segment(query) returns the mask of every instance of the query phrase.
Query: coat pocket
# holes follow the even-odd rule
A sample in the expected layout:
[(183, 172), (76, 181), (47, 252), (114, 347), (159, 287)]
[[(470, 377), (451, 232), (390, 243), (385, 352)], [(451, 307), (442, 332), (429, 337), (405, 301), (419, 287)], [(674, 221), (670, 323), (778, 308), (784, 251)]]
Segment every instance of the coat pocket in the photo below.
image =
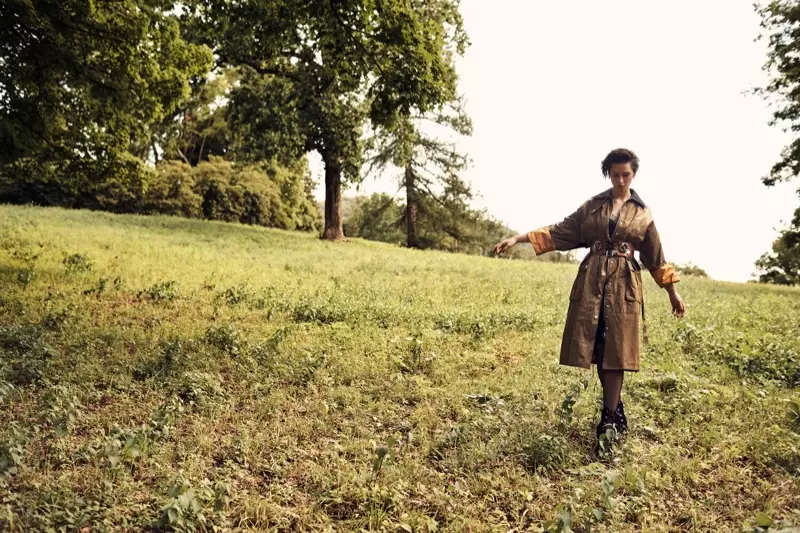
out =
[(642, 284), (640, 271), (636, 270), (631, 261), (627, 261), (627, 271), (625, 297), (626, 301), (630, 303), (635, 302), (642, 302)]
[(570, 301), (577, 301), (581, 299), (583, 295), (586, 283), (588, 267), (588, 262), (580, 265), (579, 269), (570, 294)]

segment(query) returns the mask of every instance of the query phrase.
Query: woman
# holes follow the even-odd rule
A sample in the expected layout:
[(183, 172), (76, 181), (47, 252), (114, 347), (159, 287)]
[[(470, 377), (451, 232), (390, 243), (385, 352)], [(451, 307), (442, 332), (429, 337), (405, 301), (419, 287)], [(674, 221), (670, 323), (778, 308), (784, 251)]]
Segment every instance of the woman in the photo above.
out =
[(537, 255), (552, 251), (588, 247), (591, 251), (582, 262), (571, 291), (569, 308), (561, 347), (560, 364), (585, 368), (595, 363), (603, 390), (603, 404), (596, 436), (614, 434), (628, 430), (621, 395), (624, 371), (639, 371), (639, 315), (644, 320), (641, 268), (633, 254), (638, 249), (642, 264), (647, 268), (658, 285), (668, 291), (674, 315), (681, 317), (685, 312), (685, 304), (674, 286), (679, 279), (673, 266), (666, 262), (659, 237), (650, 210), (631, 186), (639, 167), (639, 160), (631, 150), (619, 149), (611, 151), (602, 162), (602, 173), (612, 181), (612, 188), (591, 198), (562, 222), (503, 240), (493, 248), (498, 255), (518, 243), (531, 242)]

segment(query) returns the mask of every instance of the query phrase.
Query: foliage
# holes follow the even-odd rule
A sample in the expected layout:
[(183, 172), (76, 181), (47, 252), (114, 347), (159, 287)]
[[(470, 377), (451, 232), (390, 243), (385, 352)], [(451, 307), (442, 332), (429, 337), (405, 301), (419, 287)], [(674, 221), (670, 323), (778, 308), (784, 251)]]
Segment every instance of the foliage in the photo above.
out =
[(166, 162), (159, 166), (159, 176), (162, 180), (149, 190), (143, 201), (142, 212), (172, 214), (214, 220), (232, 221), (287, 229), (313, 231), (319, 229), (319, 214), (313, 201), (312, 184), (308, 175), (305, 160), (297, 161), (292, 167), (284, 167), (276, 164), (238, 165), (211, 157), (210, 161), (195, 167), (175, 162)]
[[(800, 72), (797, 68), (797, 57), (800, 52), (800, 34), (796, 23), (800, 18), (800, 7), (797, 3), (785, 0), (777, 0), (755, 6), (761, 18), (762, 33), (759, 37), (768, 39), (768, 55), (764, 70), (771, 76), (770, 83), (757, 91), (766, 98), (773, 98), (781, 105), (773, 114), (772, 125), (785, 125), (789, 129), (796, 132), (800, 126), (800, 92), (796, 89), (800, 79)], [(785, 148), (780, 161), (773, 166), (769, 175), (762, 180), (769, 186), (781, 181), (786, 181), (800, 175), (800, 137)]]
[(705, 278), (709, 277), (705, 270), (698, 266), (690, 262), (685, 264), (675, 264), (676, 271), (681, 275), (686, 276), (693, 276)]
[(99, 180), (112, 187), (136, 181), (143, 168), (141, 161), (130, 149), (145, 138), (148, 126), (169, 115), (188, 94), (190, 77), (204, 74), (211, 64), (210, 49), (183, 41), (170, 2), (126, 0), (116, 2), (40, 1), (10, 0), (0, 5), (0, 17), (3, 21), (0, 42), (0, 179), (13, 181), (24, 192), (27, 186), (37, 187), (36, 196), (46, 197), (52, 189), (85, 190)]
[(764, 253), (755, 264), (760, 272), (759, 281), (763, 283), (770, 283), (784, 285), (795, 285), (800, 284), (800, 207), (795, 212), (791, 226), (783, 230), (773, 243), (771, 252)]
[[(692, 313), (680, 321), (670, 315), (668, 296), (647, 278), (644, 283), (650, 344), (643, 348), (641, 372), (627, 375), (623, 395), (631, 429), (606, 464), (593, 451), (601, 388), (592, 372), (558, 366), (557, 357), (575, 265), (526, 262), (410, 249), (357, 239), (336, 247), (312, 234), (173, 217), (153, 217), (0, 205), (0, 485), (0, 531), (160, 530), (205, 531), (653, 531), (772, 531), (800, 523), (800, 463), (797, 388), (800, 378), (800, 309), (797, 288), (725, 283), (689, 276), (680, 283)], [(37, 273), (25, 287), (16, 280), (18, 270), (31, 267)], [(102, 292), (85, 293), (103, 278), (110, 280)], [(70, 265), (91, 264), (89, 271), (67, 270)]]
[[(436, 198), (420, 198), (419, 203), (427, 215), (418, 219), (416, 229), (417, 243), (419, 248), (444, 250), (477, 254), (485, 254), (499, 240), (512, 232), (492, 219), (486, 212), (471, 209), (465, 205), (456, 191), (440, 203)], [(407, 213), (406, 206), (385, 193), (372, 195), (363, 199), (358, 199), (351, 215), (345, 221), (346, 235), (356, 237), (396, 244), (406, 244), (407, 236), (403, 230)]]
[[(371, 143), (370, 172), (384, 172), (392, 166), (400, 169), (399, 178), (400, 188), (405, 190), (406, 200), (403, 218), (406, 228), (406, 245), (412, 248), (426, 248), (424, 238), (419, 234), (421, 225), (439, 224), (457, 240), (464, 241), (464, 233), (458, 221), (459, 211), (463, 211), (474, 195), (470, 187), (459, 177), (459, 173), (468, 167), (468, 159), (456, 149), (455, 143), (444, 141), (436, 137), (443, 134), (442, 130), (449, 129), (462, 136), (472, 134), (472, 124), (460, 100), (453, 100), (440, 108), (436, 114), (408, 116), (389, 127), (380, 128)], [(434, 134), (425, 131), (434, 129)]]
[(350, 0), (342, 2), (310, 2), (250, 0), (233, 4), (218, 0), (195, 0), (188, 2), (183, 17), (186, 33), (194, 41), (212, 47), (220, 65), (240, 67), (242, 83), (232, 91), (229, 117), (244, 153), (252, 158), (294, 160), (309, 151), (319, 151), (326, 168), (326, 238), (342, 238), (339, 200), (341, 180), (358, 181), (362, 158), (362, 130), (368, 119), (374, 127), (393, 124), (399, 116), (407, 116), (413, 111), (427, 112), (455, 98), (456, 76), (451, 54), (463, 52), (467, 42), (456, 0), (425, 2)]
[(376, 193), (368, 197), (356, 199), (352, 214), (344, 218), (344, 233), (349, 237), (356, 237), (400, 245), (405, 242), (405, 235), (401, 227), (401, 222), (403, 215), (403, 209), (392, 197), (384, 193), (380, 194)]
[(156, 165), (160, 160), (179, 160), (194, 167), (212, 157), (226, 157), (232, 160), (236, 159), (232, 144), (233, 134), (227, 120), (227, 103), (231, 88), (239, 81), (235, 69), (228, 69), (218, 73), (210, 73), (207, 78), (193, 82), (191, 96), (182, 103), (173, 113), (151, 127), (150, 145), (142, 150), (146, 154), (150, 149)]
[[(501, 239), (516, 233), (495, 220), (484, 210), (474, 210), (454, 198), (449, 198), (444, 206), (436, 198), (427, 197), (420, 200), (427, 216), (419, 218), (416, 228), (417, 241), (420, 248), (442, 250), (479, 255), (487, 255), (493, 245)], [(406, 205), (385, 194), (376, 193), (368, 197), (345, 198), (343, 204), (349, 209), (344, 224), (345, 234), (350, 237), (356, 237), (395, 244), (407, 244), (407, 233), (402, 230), (407, 214)], [(573, 253), (554, 252), (537, 256), (530, 245), (521, 245), (511, 249), (507, 256), (511, 258), (556, 262), (575, 262)]]
[[(780, 125), (795, 134), (795, 138), (783, 151), (780, 159), (762, 181), (768, 187), (782, 181), (789, 181), (800, 175), (800, 138), (796, 135), (800, 128), (800, 72), (797, 65), (800, 54), (800, 31), (797, 24), (800, 19), (800, 3), (784, 0), (776, 0), (765, 3), (757, 3), (755, 7), (761, 17), (762, 37), (768, 39), (768, 56), (764, 69), (771, 77), (766, 87), (758, 89), (758, 93), (771, 100), (778, 108), (773, 114), (771, 125)], [(788, 285), (800, 284), (800, 208), (797, 208), (789, 227), (783, 230), (773, 244), (771, 251), (763, 254), (756, 264), (761, 282)]]
[[(320, 217), (313, 199), (313, 185), (304, 159), (287, 167), (272, 163), (239, 165), (210, 156), (211, 160), (194, 167), (175, 161), (164, 161), (154, 170), (132, 175), (129, 183), (94, 182), (86, 190), (74, 191), (68, 188), (63, 180), (45, 184), (41, 176), (31, 178), (39, 185), (30, 187), (31, 182), (19, 183), (16, 176), (0, 184), (0, 200), (12, 203), (31, 203), (50, 206), (79, 207), (125, 213), (158, 214), (228, 221), (305, 231), (319, 231)], [(66, 268), (77, 271), (85, 267), (78, 258), (72, 258), (75, 264), (65, 262)]]
[[(83, 169), (65, 168), (57, 167), (47, 162), (31, 159), (23, 162), (19, 161), (4, 171), (0, 171), (0, 203), (27, 204), (103, 210), (114, 212), (135, 212), (149, 181), (153, 179), (153, 171), (143, 166), (142, 161), (128, 153), (124, 152), (118, 155), (112, 165), (100, 168), (100, 162), (86, 162)], [(79, 159), (69, 160), (75, 164), (82, 164)]]

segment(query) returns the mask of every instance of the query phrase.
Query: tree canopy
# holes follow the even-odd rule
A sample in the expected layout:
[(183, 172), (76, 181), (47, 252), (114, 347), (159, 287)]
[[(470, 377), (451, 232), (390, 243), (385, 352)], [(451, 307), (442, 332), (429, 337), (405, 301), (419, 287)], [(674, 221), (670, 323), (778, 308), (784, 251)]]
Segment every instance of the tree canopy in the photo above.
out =
[[(768, 39), (768, 57), (764, 68), (770, 75), (770, 83), (759, 91), (767, 98), (774, 100), (777, 106), (770, 124), (781, 126), (794, 135), (794, 139), (783, 151), (780, 159), (763, 179), (764, 185), (771, 186), (779, 182), (792, 180), (800, 176), (800, 6), (797, 2), (776, 0), (756, 7), (762, 19), (762, 38)], [(759, 281), (782, 284), (800, 284), (800, 208), (797, 209), (789, 227), (783, 230), (773, 244), (772, 250), (764, 254), (756, 264), (760, 271)]]
[(342, 238), (341, 185), (358, 181), (363, 160), (362, 138), (367, 122), (375, 127), (388, 126), (415, 111), (428, 112), (452, 100), (456, 94), (457, 78), (452, 55), (463, 52), (468, 43), (456, 0), (344, 0), (315, 2), (295, 0), (249, 0), (233, 3), (222, 0), (195, 0), (187, 3), (183, 18), (187, 33), (195, 42), (212, 47), (220, 65), (242, 68), (242, 84), (233, 93), (230, 114), (244, 136), (243, 151), (255, 158), (295, 158), (306, 152), (318, 151), (325, 165), (326, 196), (324, 236), (331, 239)]
[(210, 50), (205, 46), (188, 43), (181, 38), (178, 20), (171, 13), (173, 3), (156, 0), (121, 0), (114, 2), (87, 2), (80, 0), (6, 0), (0, 6), (0, 172), (26, 172), (74, 182), (76, 186), (112, 175), (129, 176), (140, 162), (131, 153), (131, 147), (144, 143), (148, 126), (170, 114), (189, 93), (189, 79), (206, 74), (211, 62)]
[(471, 123), (458, 96), (455, 58), (469, 46), (457, 0), (134, 0), (103, 2), (36, 0), (7, 0), (0, 4), (0, 201), (147, 213), (160, 212), (303, 229), (317, 228), (305, 154), (316, 150), (325, 165), (324, 238), (343, 238), (342, 189), (363, 180), (366, 161), (376, 170), (395, 166), (407, 200), (384, 213), (385, 198), (360, 206), (361, 227), (350, 223), (349, 230), (367, 237), (372, 221), (381, 220), (380, 236), (405, 229), (405, 242), (411, 246), (477, 251), (486, 231), (494, 235), (501, 227), (467, 205), (474, 192), (459, 176), (469, 160), (443, 136), (471, 134)]
[[(471, 189), (458, 175), (468, 166), (468, 158), (457, 150), (456, 143), (441, 139), (444, 133), (452, 132), (463, 136), (472, 134), (472, 123), (463, 108), (463, 102), (459, 99), (454, 99), (435, 113), (418, 114), (414, 116), (407, 116), (389, 126), (380, 128), (370, 143), (370, 171), (386, 172), (391, 167), (398, 167), (400, 188), (405, 190), (406, 200), (403, 218), (406, 228), (406, 246), (417, 248), (427, 247), (419, 234), (420, 218), (437, 219), (442, 229), (447, 229), (454, 239), (463, 241), (459, 213), (465, 213), (463, 207), (474, 197)], [(451, 221), (445, 225), (444, 220)]]

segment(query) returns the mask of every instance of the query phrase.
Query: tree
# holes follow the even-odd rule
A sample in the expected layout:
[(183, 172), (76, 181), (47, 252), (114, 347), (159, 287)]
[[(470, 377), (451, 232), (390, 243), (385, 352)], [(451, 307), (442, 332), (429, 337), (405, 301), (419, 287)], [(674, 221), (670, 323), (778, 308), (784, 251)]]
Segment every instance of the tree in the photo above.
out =
[(353, 213), (344, 219), (344, 227), (348, 236), (397, 244), (401, 244), (405, 238), (399, 223), (402, 216), (403, 207), (395, 202), (394, 198), (385, 193), (381, 194), (376, 193), (366, 198), (358, 198)]
[(232, 133), (226, 117), (228, 99), (232, 86), (238, 82), (238, 77), (234, 69), (228, 69), (217, 75), (195, 81), (192, 85), (192, 94), (175, 111), (153, 127), (149, 146), (155, 163), (163, 159), (181, 161), (192, 166), (196, 166), (214, 156), (225, 157), (232, 148)]
[[(424, 113), (454, 98), (457, 78), (449, 56), (451, 44), (462, 51), (467, 42), (456, 0), (433, 0), (425, 3), (402, 0), (335, 0), (319, 1), (283, 0), (246, 0), (235, 3), (222, 0), (195, 0), (188, 2), (184, 15), (188, 31), (195, 41), (210, 45), (218, 58), (218, 64), (241, 67), (243, 76), (241, 85), (232, 95), (230, 116), (240, 127), (244, 151), (257, 159), (283, 158), (294, 159), (306, 152), (317, 151), (324, 162), (326, 191), (324, 239), (342, 238), (341, 185), (359, 181), (362, 161), (362, 133), (368, 120), (374, 127), (387, 126), (415, 110)], [(436, 10), (436, 17), (426, 15), (426, 10)]]
[(212, 60), (207, 47), (187, 43), (181, 39), (177, 20), (171, 13), (171, 2), (155, 0), (121, 0), (114, 2), (88, 2), (81, 0), (4, 0), (0, 7), (0, 174), (21, 174), (71, 182), (76, 189), (99, 180), (135, 181), (140, 163), (133, 151), (144, 143), (148, 126), (170, 113), (189, 92), (189, 79), (207, 72)]
[[(392, 127), (382, 128), (374, 138), (369, 172), (384, 172), (390, 165), (400, 168), (400, 188), (405, 190), (406, 204), (404, 219), (406, 226), (406, 242), (408, 247), (419, 248), (424, 247), (419, 235), (419, 218), (444, 215), (440, 208), (434, 215), (435, 203), (440, 207), (450, 207), (451, 211), (447, 218), (452, 218), (453, 208), (462, 210), (473, 196), (471, 189), (459, 177), (459, 173), (467, 168), (468, 158), (457, 150), (454, 143), (441, 140), (433, 136), (451, 130), (461, 135), (470, 135), (472, 131), (471, 121), (464, 111), (461, 100), (455, 99), (437, 113), (409, 116), (397, 121)], [(425, 132), (427, 126), (427, 131), (433, 131), (434, 135)], [(452, 225), (452, 232), (458, 226)]]
[(760, 270), (759, 281), (765, 283), (771, 283), (785, 285), (793, 285), (800, 284), (800, 207), (795, 211), (791, 226), (780, 233), (778, 238), (773, 242), (772, 250), (762, 255), (756, 263), (756, 267)]
[[(456, 149), (455, 143), (444, 141), (439, 137), (453, 133), (463, 136), (472, 135), (472, 124), (464, 109), (463, 100), (454, 94), (452, 98), (426, 113), (410, 111), (401, 114), (399, 119), (380, 128), (374, 138), (370, 171), (385, 171), (389, 164), (401, 168), (400, 187), (406, 191), (406, 205), (404, 219), (406, 226), (406, 243), (408, 247), (418, 248), (425, 247), (419, 236), (420, 217), (435, 217), (433, 211), (445, 207), (445, 197), (451, 203), (447, 218), (452, 218), (455, 209), (466, 209), (466, 203), (472, 199), (472, 191), (459, 177), (459, 173), (467, 168), (468, 159)], [(446, 18), (450, 7), (448, 2), (413, 0), (413, 5), (425, 22), (435, 27), (441, 27), (441, 19)], [(463, 43), (449, 41), (447, 35), (440, 35), (436, 38), (445, 51), (444, 58), (455, 72), (454, 59), (456, 54), (463, 54)], [(457, 227), (451, 224), (451, 230)]]
[[(795, 134), (795, 138), (783, 151), (779, 160), (762, 180), (765, 185), (772, 186), (779, 182), (792, 180), (800, 174), (800, 113), (800, 4), (794, 1), (777, 0), (756, 7), (762, 18), (763, 37), (768, 37), (768, 57), (764, 68), (771, 76), (769, 85), (757, 91), (765, 97), (777, 100), (778, 109), (773, 113), (771, 125), (783, 125), (785, 129)], [(773, 244), (772, 251), (763, 254), (756, 264), (761, 273), (759, 279), (763, 282), (786, 284), (800, 284), (800, 208), (795, 213), (791, 225), (781, 233)]]

